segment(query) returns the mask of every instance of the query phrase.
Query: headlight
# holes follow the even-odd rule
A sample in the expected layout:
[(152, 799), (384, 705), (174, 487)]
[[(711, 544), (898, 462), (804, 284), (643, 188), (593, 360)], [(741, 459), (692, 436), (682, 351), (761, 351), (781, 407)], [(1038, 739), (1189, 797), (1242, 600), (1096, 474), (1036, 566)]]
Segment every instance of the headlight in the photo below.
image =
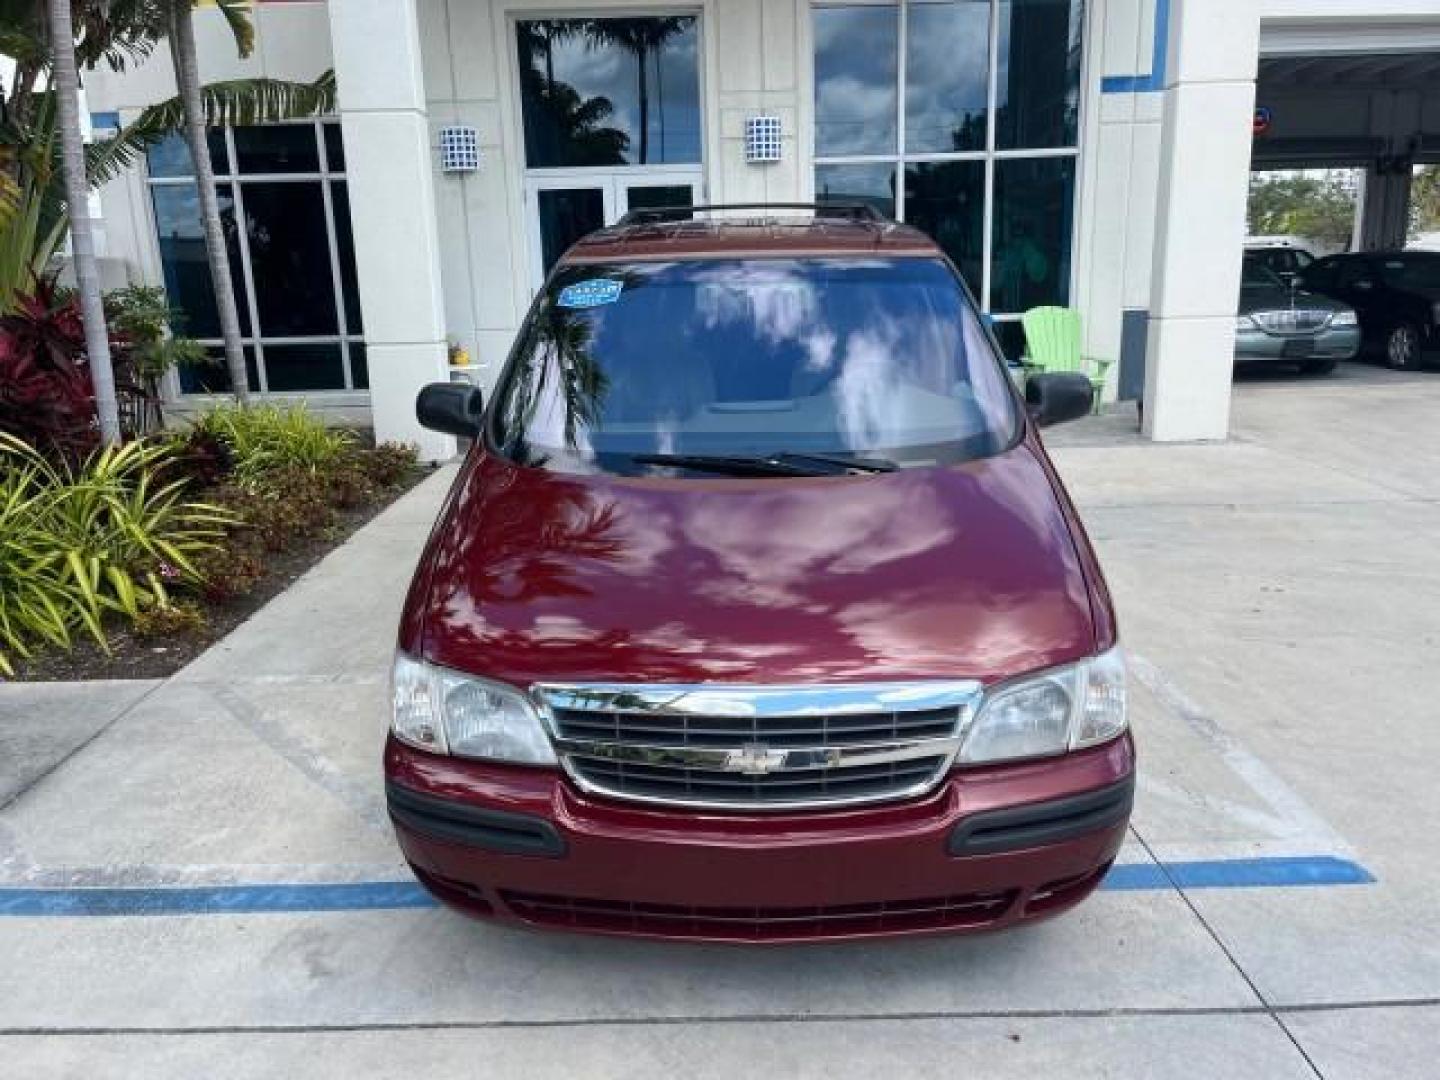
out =
[(393, 705), (392, 730), (398, 740), (435, 753), (525, 764), (553, 764), (557, 760), (540, 718), (524, 694), (508, 686), (445, 669), (397, 653), (393, 669)]
[(1235, 327), (1238, 332), (1242, 332), (1255, 329), (1255, 324), (1249, 315), (1237, 315), (1236, 320)]
[(1331, 322), (1331, 326), (1342, 327), (1352, 327), (1358, 325), (1357, 313), (1353, 310), (1347, 309), (1338, 311), (1333, 316)]
[(959, 758), (965, 764), (1055, 755), (1108, 741), (1126, 730), (1126, 682), (1123, 655), (1119, 647), (1071, 666), (1055, 669), (1001, 687), (987, 697), (967, 733)]

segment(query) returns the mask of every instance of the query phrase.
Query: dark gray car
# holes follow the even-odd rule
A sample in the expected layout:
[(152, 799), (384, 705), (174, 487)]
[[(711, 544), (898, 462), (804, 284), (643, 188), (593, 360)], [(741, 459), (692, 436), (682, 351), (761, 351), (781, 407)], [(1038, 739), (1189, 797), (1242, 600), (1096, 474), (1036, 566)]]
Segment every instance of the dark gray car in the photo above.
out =
[(1235, 362), (1266, 361), (1293, 364), (1303, 372), (1319, 374), (1331, 371), (1339, 360), (1353, 359), (1360, 347), (1361, 335), (1355, 311), (1349, 306), (1331, 298), (1291, 288), (1253, 256), (1247, 255), (1243, 262), (1242, 285), (1237, 314)]

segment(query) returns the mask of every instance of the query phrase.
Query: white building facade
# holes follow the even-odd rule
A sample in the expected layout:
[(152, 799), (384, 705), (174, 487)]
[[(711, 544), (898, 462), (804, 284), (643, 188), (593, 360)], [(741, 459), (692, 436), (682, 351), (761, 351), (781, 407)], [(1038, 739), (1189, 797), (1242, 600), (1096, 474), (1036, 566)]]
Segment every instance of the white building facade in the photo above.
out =
[[(1143, 384), (1145, 432), (1161, 441), (1226, 437), (1233, 337), (1260, 57), (1440, 49), (1440, 13), (1432, 0), (571, 0), (288, 0), (258, 5), (256, 53), (241, 62), (214, 12), (201, 12), (201, 70), (207, 81), (255, 75), (308, 80), (333, 67), (339, 83), (339, 116), (314, 123), (215, 132), (212, 138), (254, 387), (273, 395), (302, 395), (317, 407), (370, 413), (378, 438), (414, 441), (435, 458), (453, 447), (413, 422), (417, 387), (450, 377), (449, 346), (466, 349), (480, 385), (492, 386), (531, 298), (557, 254), (574, 238), (643, 205), (864, 200), (931, 233), (956, 262), (1009, 352), (1020, 351), (1019, 314), (1044, 303), (1078, 308), (1091, 355), (1127, 358), (1133, 385)], [(102, 194), (108, 248), (137, 280), (164, 283), (202, 341), (216, 336), (192, 181), (179, 146), (160, 146), (144, 169), (110, 184)], [(101, 127), (174, 93), (167, 59), (160, 57), (120, 77), (96, 72), (87, 91)], [(1440, 98), (1420, 86), (1404, 104), (1370, 105), (1363, 122), (1400, 107), (1412, 157), (1440, 150)], [(747, 154), (746, 132), (756, 120), (779, 128), (778, 152)], [(218, 390), (213, 374), (187, 372), (171, 387), (176, 394)]]

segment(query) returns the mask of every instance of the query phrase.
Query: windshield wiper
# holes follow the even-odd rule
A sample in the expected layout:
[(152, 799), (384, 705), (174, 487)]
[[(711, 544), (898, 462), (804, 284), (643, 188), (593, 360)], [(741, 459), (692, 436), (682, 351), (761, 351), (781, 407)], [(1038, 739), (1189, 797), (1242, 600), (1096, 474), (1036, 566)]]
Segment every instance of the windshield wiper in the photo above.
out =
[(770, 456), (765, 460), (797, 463), (804, 462), (822, 463), (837, 466), (846, 470), (870, 473), (882, 473), (896, 471), (900, 466), (895, 462), (887, 459), (858, 457), (837, 454), (782, 452)]
[(805, 476), (830, 475), (834, 470), (809, 468), (801, 464), (757, 457), (658, 453), (645, 453), (630, 456), (636, 464), (666, 466), (738, 476)]
[(651, 453), (633, 455), (632, 460), (638, 464), (668, 466), (742, 476), (809, 476), (842, 475), (855, 472), (876, 473), (893, 471), (898, 468), (896, 463), (885, 460), (836, 455), (781, 452), (766, 457)]

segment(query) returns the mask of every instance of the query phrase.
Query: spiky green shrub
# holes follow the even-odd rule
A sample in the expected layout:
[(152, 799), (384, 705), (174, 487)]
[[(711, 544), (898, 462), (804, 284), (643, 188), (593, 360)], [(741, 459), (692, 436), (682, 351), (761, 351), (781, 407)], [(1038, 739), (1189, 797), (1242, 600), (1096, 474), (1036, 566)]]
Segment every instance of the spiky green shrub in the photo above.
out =
[(23, 441), (0, 434), (0, 642), (0, 669), (12, 671), (8, 654), (27, 655), (35, 642), (68, 645), (71, 630), (80, 625), (105, 647), (104, 618), (112, 613), (133, 621), (142, 611), (169, 605), (168, 584), (202, 582), (195, 558), (215, 546), (238, 519), (222, 508), (183, 499), (185, 480), (165, 476), (174, 450), (161, 442), (133, 442), (101, 449), (77, 464), (51, 462)]
[(260, 484), (266, 474), (290, 468), (315, 472), (325, 469), (351, 450), (355, 436), (347, 431), (329, 427), (315, 417), (302, 404), (291, 407), (221, 405), (208, 410), (196, 419), (193, 430), (215, 439), (228, 448), (232, 459), (235, 480), (242, 485)]
[(27, 657), (39, 642), (68, 648), (71, 626), (77, 621), (74, 588), (66, 579), (63, 556), (40, 513), (43, 497), (33, 469), (22, 466), (0, 471), (0, 674), (13, 674), (10, 656)]

